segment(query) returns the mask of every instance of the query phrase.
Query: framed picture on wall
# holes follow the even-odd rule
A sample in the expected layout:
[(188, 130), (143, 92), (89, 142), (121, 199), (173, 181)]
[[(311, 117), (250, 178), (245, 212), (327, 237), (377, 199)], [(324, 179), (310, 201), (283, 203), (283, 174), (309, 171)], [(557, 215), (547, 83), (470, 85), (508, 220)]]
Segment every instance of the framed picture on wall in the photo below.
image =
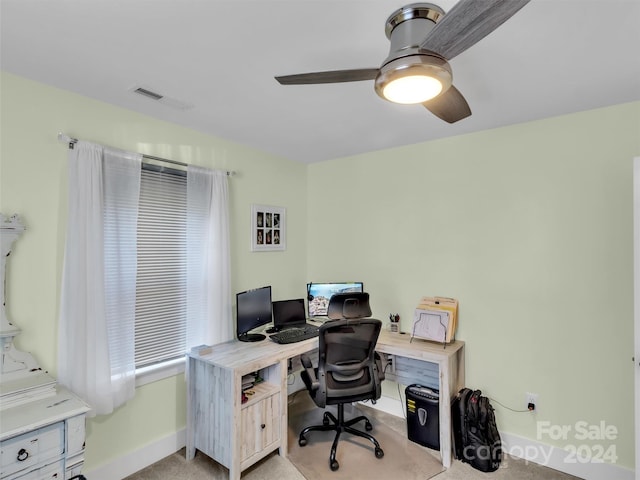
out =
[(286, 249), (286, 213), (285, 208), (279, 207), (253, 204), (251, 207), (251, 251), (281, 251)]

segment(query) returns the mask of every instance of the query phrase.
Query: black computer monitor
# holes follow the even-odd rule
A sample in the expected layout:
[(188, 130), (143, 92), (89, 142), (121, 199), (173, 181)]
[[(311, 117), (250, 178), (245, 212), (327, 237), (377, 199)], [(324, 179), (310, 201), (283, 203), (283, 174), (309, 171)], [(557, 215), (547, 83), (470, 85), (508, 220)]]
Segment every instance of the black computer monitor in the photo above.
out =
[(332, 282), (328, 283), (307, 283), (308, 305), (308, 311), (309, 317), (322, 317), (327, 316), (327, 310), (330, 299), (333, 294), (340, 293), (363, 292), (363, 282)]
[(236, 330), (238, 340), (248, 342), (260, 341), (266, 338), (265, 335), (256, 333), (248, 333), (253, 329), (272, 322), (271, 286), (267, 286), (242, 292), (236, 294)]

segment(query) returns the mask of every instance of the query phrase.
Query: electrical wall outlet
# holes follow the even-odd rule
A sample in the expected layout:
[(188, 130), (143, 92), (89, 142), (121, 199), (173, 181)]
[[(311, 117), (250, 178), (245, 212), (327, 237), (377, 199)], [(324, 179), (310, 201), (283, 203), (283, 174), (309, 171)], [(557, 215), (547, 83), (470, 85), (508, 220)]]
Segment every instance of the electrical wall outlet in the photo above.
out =
[(392, 354), (385, 354), (383, 359), (387, 361), (386, 362), (383, 366), (384, 371), (390, 373), (394, 373), (395, 371), (395, 356)]
[[(538, 394), (536, 393), (531, 393), (527, 392), (526, 394), (525, 392), (525, 408), (532, 411), (538, 409)], [(531, 407), (533, 404), (533, 408)]]

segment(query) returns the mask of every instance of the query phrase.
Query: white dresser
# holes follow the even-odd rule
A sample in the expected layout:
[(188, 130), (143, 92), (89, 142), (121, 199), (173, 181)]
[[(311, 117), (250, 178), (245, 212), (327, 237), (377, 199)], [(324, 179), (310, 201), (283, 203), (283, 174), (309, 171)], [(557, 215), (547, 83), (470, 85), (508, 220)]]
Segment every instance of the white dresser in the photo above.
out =
[[(31, 354), (17, 350), (13, 344), (13, 339), (21, 331), (7, 320), (5, 305), (5, 287), (1, 290), (0, 321), (0, 480), (69, 480), (80, 476), (84, 460), (85, 426), (85, 415), (89, 408), (83, 401), (66, 389), (57, 385), (55, 379), (41, 369)], [(10, 217), (0, 214), (0, 275), (4, 285), (6, 260), (10, 253), (12, 244), (25, 230), (16, 215)]]

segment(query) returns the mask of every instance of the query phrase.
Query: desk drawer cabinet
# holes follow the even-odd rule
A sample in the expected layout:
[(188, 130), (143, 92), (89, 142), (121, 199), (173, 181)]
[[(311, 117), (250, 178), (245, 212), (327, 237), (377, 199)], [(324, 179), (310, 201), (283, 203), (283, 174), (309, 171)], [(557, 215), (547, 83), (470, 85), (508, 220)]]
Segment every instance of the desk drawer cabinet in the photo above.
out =
[[(286, 456), (287, 433), (286, 428), (286, 361), (271, 355), (265, 360), (262, 352), (266, 347), (268, 352), (282, 347), (272, 342), (266, 342), (250, 345), (235, 341), (214, 346), (212, 353), (201, 355), (197, 353), (188, 353), (187, 426), (186, 460), (193, 459), (197, 449), (229, 469), (229, 480), (240, 480), (242, 472), (275, 450), (279, 450), (280, 455)], [(260, 380), (243, 392), (243, 376), (256, 373)], [(250, 360), (258, 354), (258, 360)]]

